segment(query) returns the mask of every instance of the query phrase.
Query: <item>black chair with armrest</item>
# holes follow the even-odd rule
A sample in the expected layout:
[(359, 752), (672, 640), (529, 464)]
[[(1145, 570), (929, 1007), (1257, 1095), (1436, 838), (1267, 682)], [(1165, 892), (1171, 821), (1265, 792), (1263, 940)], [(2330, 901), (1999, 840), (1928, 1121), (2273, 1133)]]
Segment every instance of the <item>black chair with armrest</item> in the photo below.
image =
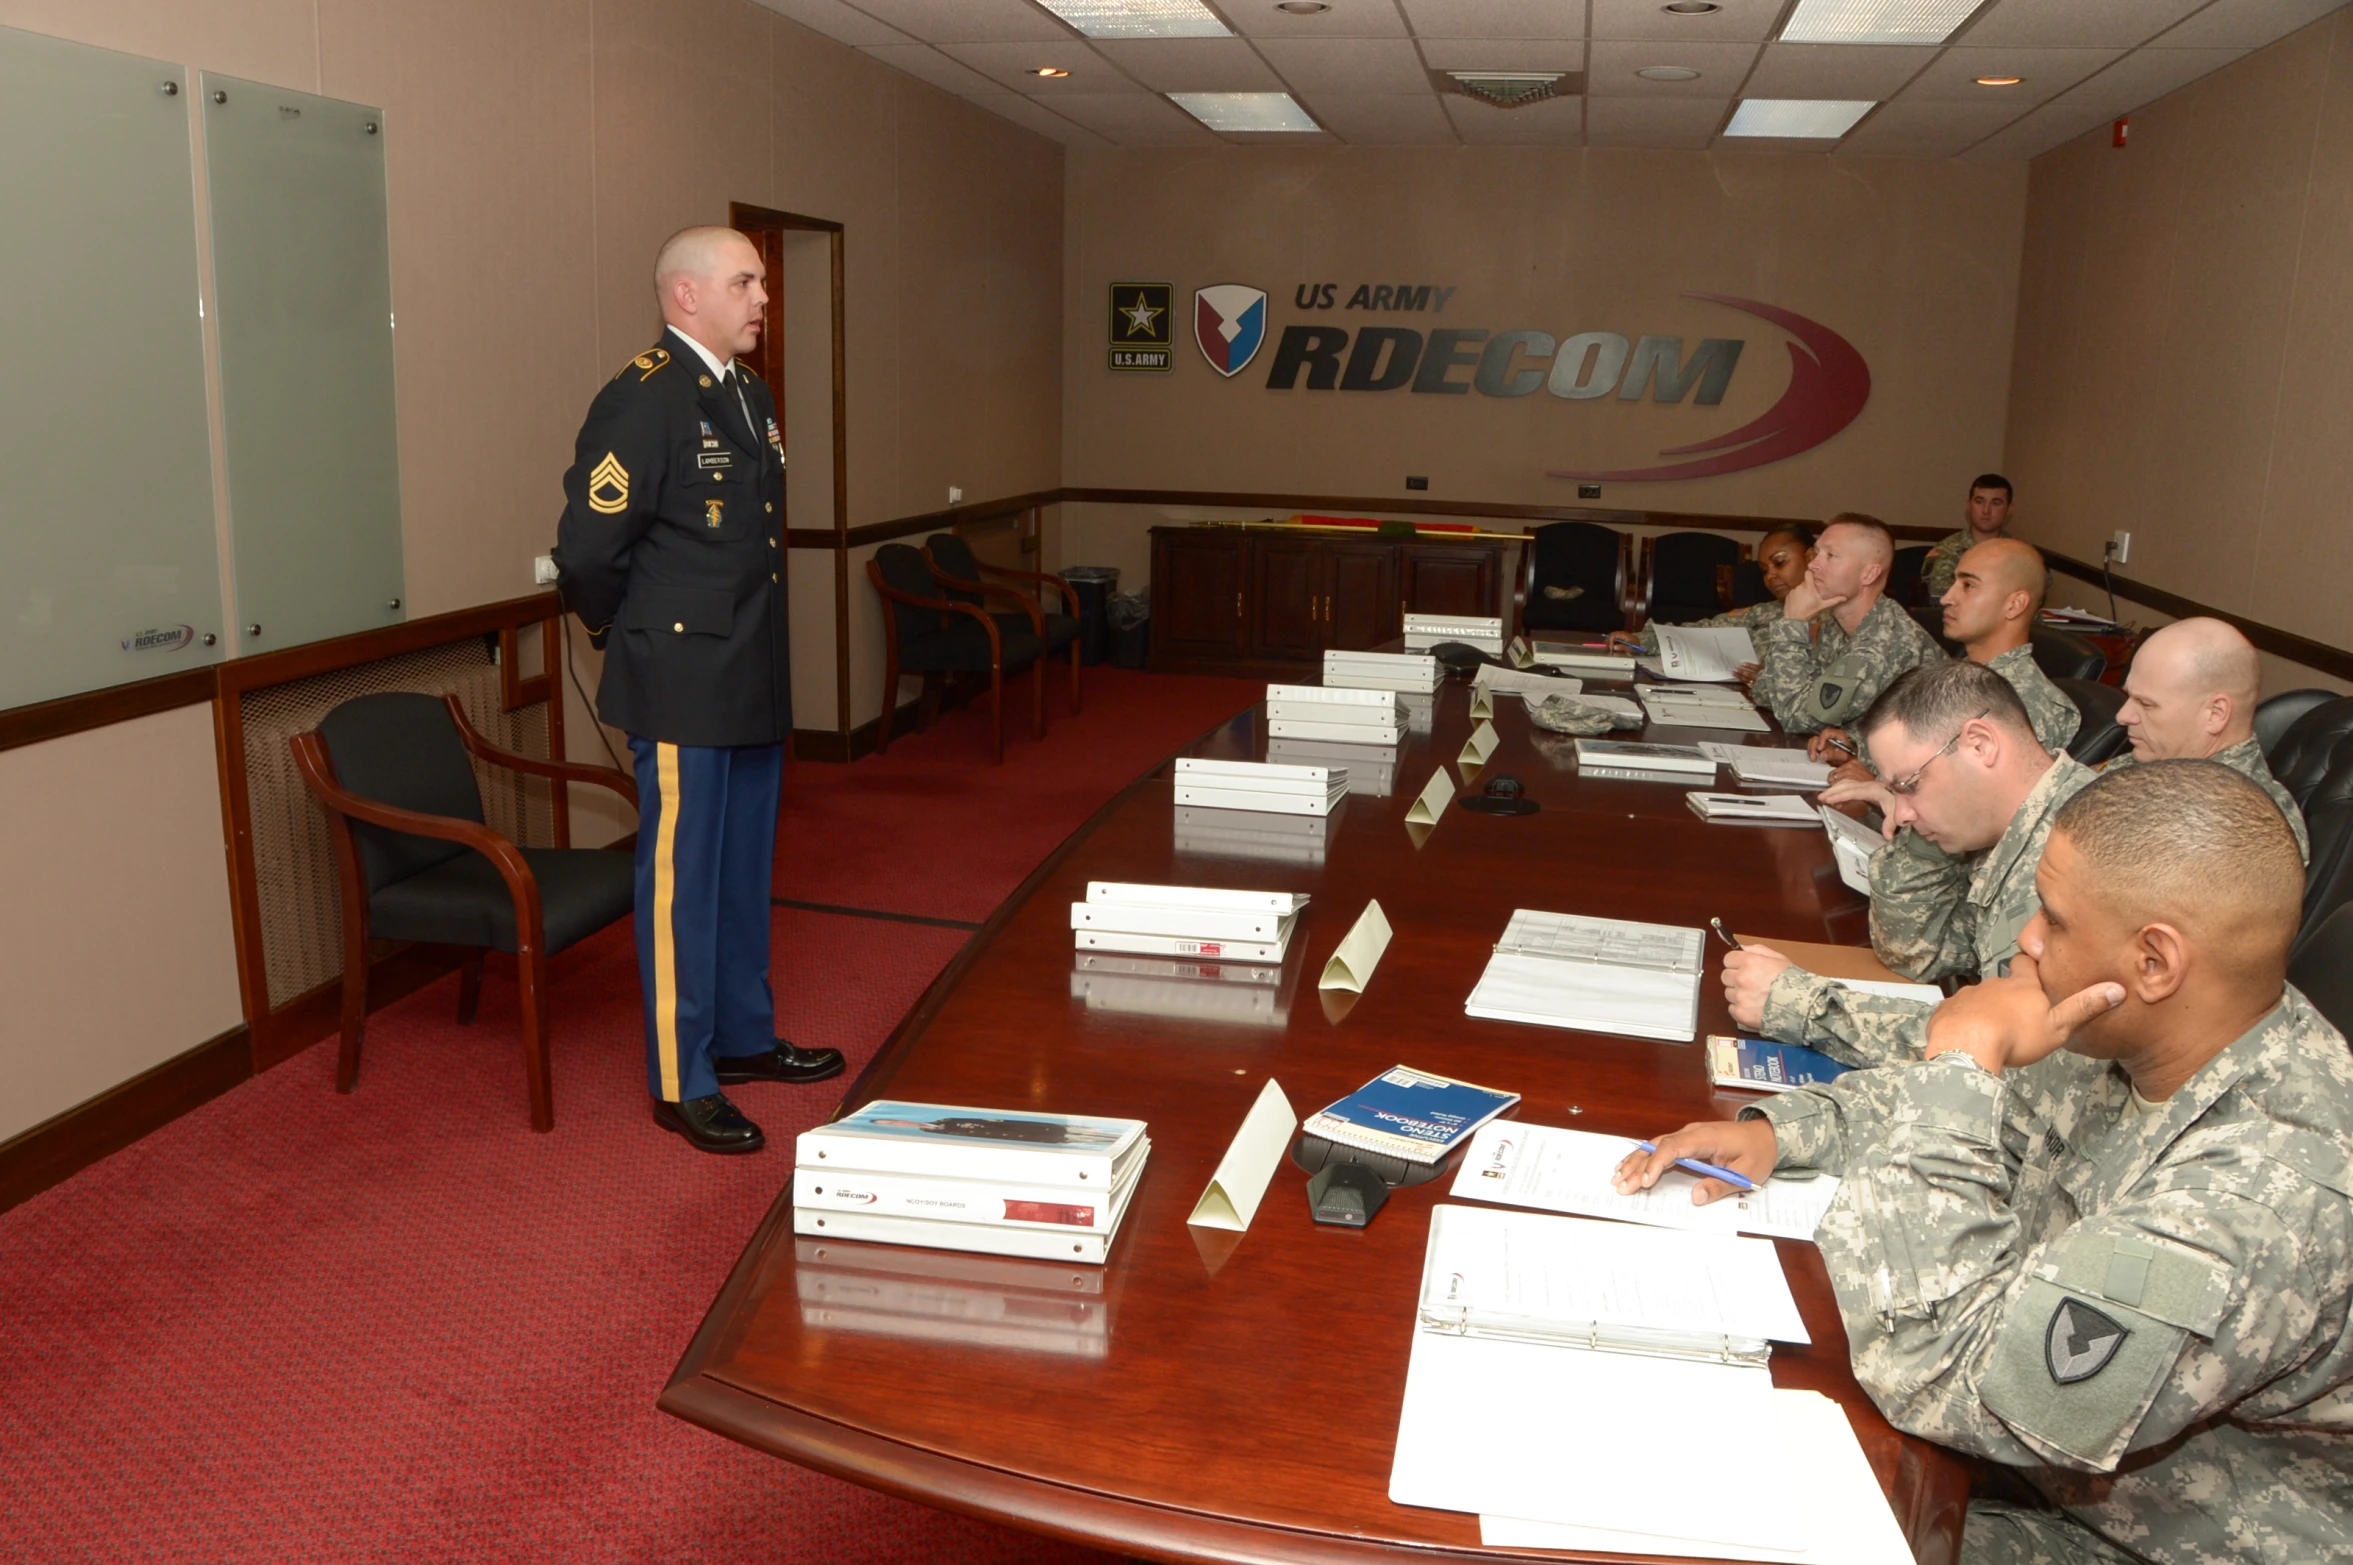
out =
[(1944, 631), (1943, 610), (1940, 604), (1911, 605), (1906, 611), (1915, 621), (1949, 656), (1958, 657), (1965, 654), (1961, 644), (1947, 637)]
[(895, 713), (899, 677), (906, 672), (924, 677), (924, 694), (918, 720), (926, 727), (938, 703), (937, 677), (984, 673), (988, 678), (992, 759), (1001, 764), (1004, 758), (1002, 688), (1006, 675), (1033, 667), (1033, 738), (1044, 738), (1043, 694), (1045, 641), (1025, 630), (1008, 630), (979, 605), (942, 596), (922, 553), (905, 544), (884, 544), (866, 564), (868, 576), (883, 603), (887, 620), (884, 698), (877, 749), (887, 751)]
[(1890, 566), (1885, 594), (1900, 605), (1910, 607), (1923, 603), (1924, 589), (1923, 571), (1932, 547), (1925, 545), (1897, 547)]
[(2291, 956), (2287, 978), (2339, 1031), (2353, 1038), (2353, 904), (2340, 903), (2302, 931)]
[(2311, 796), (2331, 771), (2340, 747), (2353, 732), (2353, 697), (2336, 697), (2312, 707), (2288, 726), (2275, 745), (2266, 751), (2267, 762), (2275, 778), (2309, 814)]
[(1719, 594), (1731, 609), (1744, 608), (1769, 601), (1773, 595), (1765, 580), (1762, 565), (1745, 553), (1728, 567), (1720, 567), (1718, 573)]
[(338, 1091), (356, 1088), (367, 1010), (370, 937), (469, 948), (461, 972), (458, 1021), (470, 1026), (478, 1006), (485, 950), (494, 949), (515, 955), (532, 1128), (545, 1133), (553, 1125), (544, 970), (547, 958), (631, 914), (634, 898), (634, 855), (610, 850), (520, 847), (487, 826), (472, 760), (549, 779), (557, 788), (574, 782), (606, 787), (636, 806), (635, 783), (619, 772), (522, 756), (492, 746), (472, 727), (456, 697), (388, 691), (347, 700), (291, 742), (297, 768), (327, 813), (340, 883), (344, 952)]
[(2061, 677), (2052, 682), (2068, 696), (2082, 716), (2078, 730), (2066, 748), (2068, 754), (2083, 765), (2096, 768), (2121, 753), (2129, 746), (2129, 736), (2115, 718), (2126, 698), (2120, 689), (2091, 680)]
[(2035, 662), (2045, 675), (2054, 680), (2100, 681), (2107, 670), (2107, 656), (2089, 639), (2073, 631), (2038, 623), (2030, 627), (2030, 649)]
[(1532, 635), (1545, 631), (1603, 632), (1630, 629), (1626, 602), (1632, 547), (1631, 536), (1605, 526), (1583, 522), (1561, 522), (1532, 529), (1524, 546), (1515, 600), (1519, 634)]
[(2279, 693), (2260, 700), (2252, 723), (2260, 748), (2268, 760), (2276, 751), (2281, 740), (2293, 724), (2315, 708), (2339, 698), (2336, 692), (2321, 689), (2304, 688)]
[(2294, 955), (2301, 958), (2317, 937), (2321, 926), (2342, 907), (2353, 903), (2353, 747), (2348, 747), (2306, 797), (2302, 807), (2310, 845), (2301, 930)]
[(1635, 606), (1636, 615), (1661, 624), (1683, 624), (1711, 617), (1731, 607), (1719, 589), (1719, 572), (1740, 562), (1741, 544), (1724, 534), (1682, 530), (1641, 541), (1642, 604)]
[[(1067, 650), (1070, 671), (1069, 710), (1074, 717), (1080, 711), (1081, 625), (1075, 590), (1057, 576), (990, 565), (977, 560), (966, 540), (954, 533), (938, 533), (927, 539), (922, 552), (932, 575), (945, 596), (985, 608), (987, 595), (995, 594), (1019, 605), (1017, 611), (991, 614), (1002, 630), (1028, 633), (1044, 639), (1047, 657)], [(1045, 610), (1034, 596), (995, 582), (1021, 581), (1060, 592), (1068, 613)]]

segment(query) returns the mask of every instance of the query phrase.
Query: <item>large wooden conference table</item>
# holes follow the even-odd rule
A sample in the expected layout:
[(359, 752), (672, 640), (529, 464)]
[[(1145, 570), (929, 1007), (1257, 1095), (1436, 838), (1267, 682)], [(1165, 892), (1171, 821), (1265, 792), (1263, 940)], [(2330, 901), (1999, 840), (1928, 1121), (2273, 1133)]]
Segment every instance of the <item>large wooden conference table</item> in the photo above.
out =
[[(1466, 682), (1440, 689), (1430, 731), (1407, 736), (1387, 796), (1353, 794), (1335, 809), (1320, 864), (1178, 851), (1170, 766), (1158, 767), (1101, 810), (1023, 885), (931, 987), (844, 1099), (845, 1110), (878, 1097), (1147, 1119), (1154, 1150), (1105, 1268), (794, 1238), (788, 1189), (778, 1195), (660, 1399), (665, 1410), (768, 1453), (895, 1495), (1144, 1559), (1273, 1562), (1563, 1558), (1480, 1546), (1476, 1517), (1393, 1505), (1386, 1495), (1429, 1217), (1452, 1177), (1397, 1191), (1363, 1231), (1312, 1224), (1299, 1169), (1282, 1166), (1246, 1235), (1217, 1234), (1185, 1221), (1248, 1108), (1271, 1075), (1303, 1117), (1400, 1062), (1523, 1094), (1519, 1119), (1638, 1136), (1733, 1112), (1752, 1097), (1711, 1088), (1700, 1044), (1667, 1044), (1470, 1018), (1462, 1006), (1515, 906), (1703, 927), (1711, 915), (1745, 934), (1852, 943), (1862, 938), (1862, 902), (1838, 879), (1822, 832), (1703, 824), (1675, 785), (1580, 776), (1570, 740), (1534, 729), (1516, 698), (1495, 701), (1501, 745), (1474, 784), (1508, 771), (1543, 808), (1518, 819), (1449, 808), (1433, 828), (1404, 824), (1415, 795), (1472, 732)], [(1310, 892), (1271, 1015), (1225, 1022), (1093, 1006), (1075, 993), (1068, 907), (1093, 879)], [(1968, 1487), (1960, 1460), (1890, 1428), (1857, 1387), (1820, 1252), (1809, 1243), (1777, 1242), (1813, 1344), (1774, 1350), (1775, 1384), (1821, 1391), (1843, 1403), (1922, 1565), (1955, 1557)], [(1739, 1432), (1678, 1428), (1671, 1407), (1571, 1409), (1574, 1416), (1615, 1419), (1698, 1481)], [(1396, 938), (1361, 997), (1317, 990), (1323, 965), (1369, 898), (1379, 898)], [(1200, 738), (1186, 754), (1263, 759), (1264, 719), (1256, 708)], [(1711, 948), (1699, 1033), (1731, 1031)], [(1652, 728), (1660, 741), (1741, 737)], [(860, 1313), (860, 1299), (895, 1303), (898, 1314)]]

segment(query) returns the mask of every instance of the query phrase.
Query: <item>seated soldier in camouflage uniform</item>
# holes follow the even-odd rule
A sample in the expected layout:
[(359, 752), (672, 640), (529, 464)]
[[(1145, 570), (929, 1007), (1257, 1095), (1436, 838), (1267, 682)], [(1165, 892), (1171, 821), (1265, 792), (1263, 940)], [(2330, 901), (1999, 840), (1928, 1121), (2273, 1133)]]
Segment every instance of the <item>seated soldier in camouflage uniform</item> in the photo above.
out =
[[(2013, 687), (1987, 667), (1964, 660), (1945, 660), (1902, 676), (1871, 710), (1862, 726), (1881, 776), (1867, 783), (1840, 782), (1823, 791), (1824, 802), (1865, 801), (1882, 810), (1894, 838), (1874, 855), (1870, 868), (1873, 948), (1892, 969), (1921, 981), (1997, 975), (2015, 952), (2018, 932), (2036, 911), (2033, 877), (2055, 810), (2093, 779), (2086, 767), (2042, 749)], [(1806, 1044), (1853, 1065), (1919, 1057), (1930, 1007), (1922, 1002), (1863, 994), (1801, 969), (1767, 944), (1751, 944), (1725, 958), (1724, 978), (1735, 1024), (1781, 1041)]]
[(1965, 527), (1937, 541), (1923, 562), (1922, 578), (1928, 597), (1940, 600), (1955, 579), (1960, 559), (1971, 549), (1987, 541), (2008, 536), (2006, 530), (2015, 496), (2010, 482), (1998, 473), (1980, 474), (1971, 484), (1965, 508)]
[[(1861, 1386), (1897, 1428), (2006, 1467), (2044, 1506), (1972, 1502), (1960, 1546), (1963, 1565), (2202, 1565), (2353, 1560), (2353, 1066), (2344, 1037), (2284, 981), (2304, 883), (2283, 817), (2246, 778), (2208, 761), (2174, 761), (2100, 778), (2062, 808), (2040, 868), (2042, 906), (2010, 976), (1964, 991), (1939, 1009), (1923, 1060), (1848, 1075), (1667, 1136), (1620, 1167), (1620, 1191), (1647, 1187), (1679, 1157), (1697, 1157), (1755, 1178), (1796, 1166), (1845, 1176), (1818, 1234)], [(1730, 1193), (1711, 1179), (1694, 1200)]]
[(2260, 664), (2254, 648), (2236, 628), (2213, 618), (2193, 618), (2172, 623), (2150, 634), (2137, 648), (2124, 681), (2127, 699), (2116, 715), (2130, 738), (2131, 752), (2108, 763), (2104, 771), (2158, 759), (2210, 758), (2244, 774), (2271, 797), (2288, 821), (2302, 856), (2309, 859), (2308, 829), (2294, 798), (2271, 774), (2252, 727), (2260, 691)]
[[(1737, 627), (1750, 632), (1753, 644), (1758, 643), (1767, 625), (1783, 616), (1781, 604), (1804, 578), (1812, 553), (1813, 529), (1803, 524), (1792, 524), (1767, 533), (1757, 544), (1755, 557), (1770, 597), (1765, 601), (1692, 622), (1700, 627)], [(1608, 638), (1611, 649), (1656, 657), (1659, 650), (1656, 623), (1646, 623), (1639, 633), (1612, 632)], [(1759, 662), (1739, 666), (1735, 671), (1743, 684), (1752, 684), (1761, 668)]]
[(1763, 663), (1752, 692), (1789, 733), (1813, 733), (1861, 714), (1896, 677), (1914, 666), (1943, 659), (1944, 653), (1905, 609), (1882, 594), (1894, 546), (1883, 522), (1854, 513), (1843, 513), (1823, 528), (1804, 579), (1782, 603), (1782, 616), (1766, 625), (1757, 645)]

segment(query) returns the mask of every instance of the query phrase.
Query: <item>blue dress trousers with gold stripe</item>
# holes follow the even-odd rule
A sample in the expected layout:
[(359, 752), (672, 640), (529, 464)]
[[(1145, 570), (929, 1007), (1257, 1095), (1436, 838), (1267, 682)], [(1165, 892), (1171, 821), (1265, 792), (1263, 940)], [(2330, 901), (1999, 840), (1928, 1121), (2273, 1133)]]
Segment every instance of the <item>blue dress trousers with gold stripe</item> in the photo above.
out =
[(784, 741), (792, 728), (783, 577), (784, 468), (770, 391), (742, 364), (716, 378), (690, 345), (672, 335), (631, 361), (597, 396), (578, 438), (555, 555), (564, 596), (606, 653), (597, 706), (602, 719), (629, 735), (640, 796), (635, 909), (651, 1092), (678, 1102), (718, 1092), (712, 1057), (764, 1053), (776, 1039), (769, 971), (770, 893)]

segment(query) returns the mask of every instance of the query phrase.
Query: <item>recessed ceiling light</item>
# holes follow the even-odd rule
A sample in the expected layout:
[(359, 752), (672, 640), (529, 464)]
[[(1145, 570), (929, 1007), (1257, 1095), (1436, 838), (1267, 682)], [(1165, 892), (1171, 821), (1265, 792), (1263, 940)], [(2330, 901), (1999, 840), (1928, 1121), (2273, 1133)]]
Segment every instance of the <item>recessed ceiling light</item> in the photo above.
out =
[(1650, 66), (1637, 69), (1634, 74), (1640, 78), (1656, 82), (1685, 82), (1700, 79), (1701, 73), (1694, 69), (1677, 66)]
[(1704, 15), (1719, 12), (1723, 7), (1714, 0), (1673, 0), (1661, 7), (1664, 12), (1671, 15), (1690, 16)]
[(1307, 16), (1328, 12), (1332, 8), (1323, 0), (1279, 0), (1274, 9), (1295, 16)]
[(1084, 36), (1098, 38), (1231, 37), (1231, 33), (1212, 11), (1197, 0), (1038, 0), (1041, 5)]
[(1048, 65), (1034, 67), (1030, 73), (1041, 78), (1058, 79), (1067, 78), (1070, 73), (1065, 69)]
[(1286, 92), (1171, 92), (1168, 98), (1209, 128), (1221, 132), (1318, 132), (1323, 128)]
[(1723, 134), (1728, 137), (1835, 140), (1843, 135), (1876, 105), (1874, 101), (1835, 100), (1743, 99)]
[(1983, 76), (1975, 79), (1977, 85), (1992, 87), (2007, 87), (2021, 84), (2023, 78), (2015, 76)]
[(1800, 0), (1779, 37), (1785, 42), (1915, 45), (1943, 43), (1983, 2), (1979, 0)]

